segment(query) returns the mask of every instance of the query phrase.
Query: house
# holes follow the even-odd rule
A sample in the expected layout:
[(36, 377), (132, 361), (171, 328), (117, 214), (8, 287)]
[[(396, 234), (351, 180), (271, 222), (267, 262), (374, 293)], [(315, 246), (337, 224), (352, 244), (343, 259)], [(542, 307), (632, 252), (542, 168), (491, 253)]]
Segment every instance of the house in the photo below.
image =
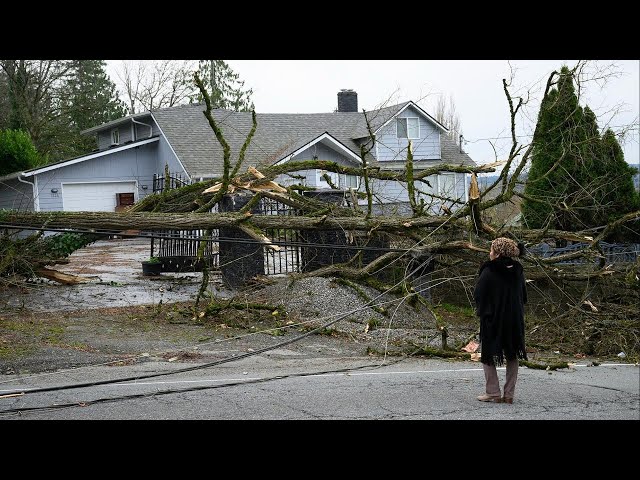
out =
[[(130, 115), (86, 130), (84, 134), (96, 136), (98, 149), (87, 155), (0, 177), (0, 208), (42, 211), (118, 211), (152, 193), (154, 175), (162, 175), (167, 165), (171, 173), (192, 182), (220, 176), (223, 170), (223, 152), (203, 114), (203, 104), (192, 104)], [(360, 145), (369, 141), (365, 113), (358, 112), (356, 91), (343, 90), (338, 93), (338, 109), (330, 113), (302, 114), (257, 114), (258, 127), (247, 151), (242, 169), (293, 161), (319, 159), (356, 167), (360, 165)], [(370, 164), (384, 170), (404, 170), (408, 145), (411, 140), (415, 171), (441, 163), (475, 166), (473, 160), (448, 136), (446, 128), (411, 100), (406, 102), (366, 112), (376, 141), (367, 158)], [(219, 109), (212, 112), (230, 146), (234, 162), (252, 125), (251, 112), (240, 112)], [(340, 175), (315, 169), (278, 177), (276, 181), (284, 185), (300, 183), (321, 189), (329, 188), (325, 172), (336, 187), (363, 189), (358, 176)], [(406, 211), (408, 200), (406, 185), (393, 181), (381, 181), (373, 179), (372, 183), (377, 209), (388, 213)], [(418, 186), (425, 194), (467, 199), (467, 179), (464, 173), (443, 173), (428, 178), (431, 187)], [(431, 209), (436, 212), (441, 205), (435, 204)]]

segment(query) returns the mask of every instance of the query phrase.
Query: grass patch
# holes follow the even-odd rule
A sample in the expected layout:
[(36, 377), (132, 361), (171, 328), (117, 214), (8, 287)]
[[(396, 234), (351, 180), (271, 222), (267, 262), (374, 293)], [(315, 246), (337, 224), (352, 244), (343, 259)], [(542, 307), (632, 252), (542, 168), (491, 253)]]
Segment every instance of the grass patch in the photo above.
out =
[(447, 303), (442, 303), (434, 308), (440, 311), (458, 315), (469, 318), (475, 318), (476, 317), (474, 309), (469, 306), (462, 306), (454, 305)]
[[(314, 332), (319, 335), (338, 336), (339, 331), (338, 333), (337, 329), (333, 328), (326, 327)], [(313, 328), (309, 329), (312, 330)]]
[(370, 331), (372, 331), (376, 329), (380, 325), (380, 321), (376, 318), (371, 317), (367, 322), (369, 332)]
[(62, 339), (64, 332), (64, 328), (60, 326), (49, 326), (43, 340), (48, 343), (54, 345), (59, 345), (62, 343)]
[(10, 342), (4, 343), (3, 339), (0, 343), (0, 359), (8, 360), (21, 357), (25, 355), (31, 354), (36, 349), (32, 346)]

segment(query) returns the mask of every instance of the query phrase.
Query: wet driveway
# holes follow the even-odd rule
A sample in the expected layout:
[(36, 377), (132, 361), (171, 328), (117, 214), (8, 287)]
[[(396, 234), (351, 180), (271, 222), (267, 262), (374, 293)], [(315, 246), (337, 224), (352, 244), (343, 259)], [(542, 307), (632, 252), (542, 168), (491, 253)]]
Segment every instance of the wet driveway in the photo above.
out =
[[(141, 261), (149, 259), (150, 247), (150, 239), (103, 239), (75, 252), (69, 258), (69, 263), (52, 266), (53, 269), (85, 278), (87, 282), (75, 285), (62, 285), (52, 281), (41, 279), (16, 287), (0, 290), (0, 307), (18, 308), (23, 307), (39, 311), (52, 311), (131, 306), (186, 301), (194, 298), (200, 285), (202, 274), (193, 272), (181, 273), (164, 273), (156, 277), (142, 276)], [(209, 287), (218, 295), (218, 289), (222, 289), (222, 284), (219, 278), (212, 278)]]

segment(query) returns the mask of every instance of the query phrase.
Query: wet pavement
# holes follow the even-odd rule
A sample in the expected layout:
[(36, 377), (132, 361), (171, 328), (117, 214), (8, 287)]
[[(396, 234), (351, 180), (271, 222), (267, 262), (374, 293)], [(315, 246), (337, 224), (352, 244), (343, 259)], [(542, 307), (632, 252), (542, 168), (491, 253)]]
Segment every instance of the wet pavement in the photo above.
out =
[[(64, 285), (44, 279), (14, 287), (0, 290), (0, 307), (16, 308), (25, 307), (38, 311), (62, 311), (111, 307), (118, 307), (187, 301), (195, 298), (201, 282), (202, 276), (201, 272), (167, 273), (152, 277), (142, 275), (141, 261), (149, 259), (150, 239), (103, 239), (75, 252), (69, 258), (69, 263), (52, 266), (53, 269), (85, 278), (87, 282), (75, 285)], [(217, 295), (226, 296), (221, 279), (214, 276), (210, 282), (209, 289)]]

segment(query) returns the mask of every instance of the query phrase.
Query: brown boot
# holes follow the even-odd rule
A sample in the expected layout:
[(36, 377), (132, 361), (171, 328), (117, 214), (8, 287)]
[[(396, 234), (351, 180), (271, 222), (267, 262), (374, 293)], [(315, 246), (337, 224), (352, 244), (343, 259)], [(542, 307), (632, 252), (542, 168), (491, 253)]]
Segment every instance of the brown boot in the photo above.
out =
[(513, 403), (513, 397), (506, 397), (506, 396), (502, 398), (502, 402), (504, 403), (511, 404)]
[(503, 399), (500, 395), (494, 396), (486, 394), (484, 394), (477, 397), (478, 400), (483, 402), (487, 402), (502, 403)]

